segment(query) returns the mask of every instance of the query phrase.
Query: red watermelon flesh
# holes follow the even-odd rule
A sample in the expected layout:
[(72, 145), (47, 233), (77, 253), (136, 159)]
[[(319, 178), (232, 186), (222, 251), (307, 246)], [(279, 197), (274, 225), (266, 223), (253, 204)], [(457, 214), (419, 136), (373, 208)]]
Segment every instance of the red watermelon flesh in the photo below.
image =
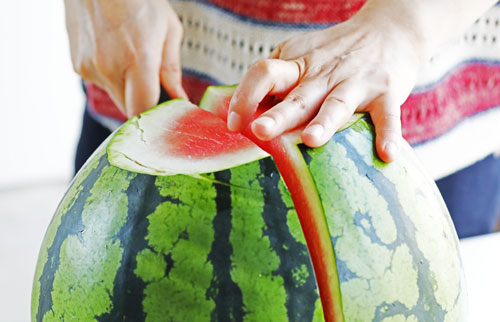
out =
[[(196, 109), (178, 119), (172, 131), (165, 132), (163, 138), (168, 146), (173, 147), (169, 152), (182, 157), (189, 156), (193, 158), (201, 159), (229, 154), (233, 153), (238, 150), (253, 147), (252, 142), (239, 133), (227, 132), (225, 123), (210, 113), (201, 109)], [(172, 133), (177, 133), (177, 135), (172, 135)]]
[(181, 174), (194, 175), (228, 169), (266, 157), (269, 155), (241, 134), (229, 132), (223, 120), (212, 114), (199, 108), (184, 99), (177, 99), (160, 105), (131, 119), (119, 129), (108, 147), (109, 159), (117, 166), (131, 171), (154, 175), (170, 175)]

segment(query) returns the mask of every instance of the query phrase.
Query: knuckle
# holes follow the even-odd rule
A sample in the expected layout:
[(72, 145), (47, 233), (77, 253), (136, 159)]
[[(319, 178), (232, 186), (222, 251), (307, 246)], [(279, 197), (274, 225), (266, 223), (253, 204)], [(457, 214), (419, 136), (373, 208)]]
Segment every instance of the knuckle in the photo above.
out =
[(125, 77), (121, 75), (125, 73), (119, 73), (118, 71), (111, 67), (106, 65), (96, 65), (96, 70), (100, 75), (106, 79), (114, 79), (117, 77), (115, 76), (120, 76)]
[(74, 68), (75, 72), (81, 76), (84, 80), (91, 80), (96, 77), (93, 75), (92, 70), (88, 65), (84, 64), (81, 65), (77, 66), (74, 66)]
[(333, 71), (329, 73), (328, 74), (326, 81), (326, 85), (328, 89), (332, 89), (333, 88), (339, 83), (339, 75)]
[(343, 99), (339, 97), (334, 95), (329, 95), (324, 101), (322, 105), (322, 109), (325, 109), (328, 115), (332, 115), (332, 114), (344, 116), (353, 113), (355, 108), (349, 104)]
[(394, 82), (392, 78), (392, 75), (385, 69), (380, 69), (378, 73), (378, 82), (382, 85), (385, 90), (386, 91), (390, 91), (394, 86)]
[(302, 95), (298, 94), (291, 94), (285, 98), (285, 102), (286, 100), (287, 102), (295, 107), (300, 110), (305, 110), (307, 107), (306, 99)]
[(170, 27), (173, 32), (174, 33), (182, 36), (184, 31), (183, 26), (179, 19), (173, 19), (171, 22), (171, 23)]
[(94, 65), (92, 61), (88, 59), (78, 58), (80, 59), (75, 59), (72, 64), (72, 65), (74, 72), (81, 76), (82, 78), (86, 80), (90, 80), (96, 77), (98, 75), (94, 75), (94, 71), (95, 69), (91, 67)]
[(273, 55), (277, 58), (279, 59), (282, 58), (283, 48), (283, 43), (280, 43), (272, 50), (271, 55)]
[(181, 73), (181, 67), (179, 64), (173, 63), (165, 63), (161, 65), (161, 71), (162, 73), (179, 74)]
[(348, 109), (349, 107), (346, 101), (339, 97), (335, 95), (330, 95), (326, 97), (323, 104), (330, 106), (335, 106), (335, 108), (339, 108)]
[(283, 109), (274, 109), (267, 113), (266, 114), (266, 115), (274, 120), (277, 126), (283, 125), (286, 126), (287, 120), (287, 115)]
[(400, 123), (400, 109), (393, 109), (395, 110), (387, 111), (383, 116), (383, 120), (391, 123), (393, 122)]
[(73, 68), (74, 72), (78, 74), (84, 78), (85, 75), (88, 75), (88, 67), (81, 63), (73, 63)]
[(114, 76), (117, 72), (116, 68), (109, 61), (105, 55), (96, 55), (94, 63), (95, 69), (98, 73), (104, 77), (109, 79), (114, 78)]
[(304, 76), (307, 71), (308, 62), (306, 57), (300, 57), (297, 59), (293, 60), (293, 61), (296, 65), (298, 69), (299, 78), (304, 78)]
[(263, 76), (268, 76), (273, 75), (273, 64), (271, 59), (261, 59), (257, 61), (252, 65), (251, 70), (256, 73)]
[(401, 131), (401, 123), (399, 115), (389, 114), (382, 116), (382, 117), (380, 121), (381, 130), (387, 133), (392, 133), (400, 135)]
[(376, 84), (376, 87), (379, 88), (379, 91), (384, 92), (390, 91), (393, 87), (395, 83), (392, 75), (390, 71), (386, 67), (379, 64), (370, 64), (363, 69), (361, 73), (362, 77), (366, 79), (371, 81), (371, 83)]

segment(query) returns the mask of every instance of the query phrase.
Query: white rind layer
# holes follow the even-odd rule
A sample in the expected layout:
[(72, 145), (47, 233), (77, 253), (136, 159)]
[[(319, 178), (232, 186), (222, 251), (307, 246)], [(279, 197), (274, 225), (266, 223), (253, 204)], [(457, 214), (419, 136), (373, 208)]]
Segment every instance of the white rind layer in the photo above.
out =
[[(126, 122), (116, 133), (108, 145), (108, 158), (111, 164), (118, 167), (129, 171), (153, 175), (171, 175), (182, 174), (193, 175), (220, 171), (258, 160), (269, 155), (247, 139), (249, 143), (247, 147), (228, 153), (224, 153), (217, 156), (200, 158), (187, 155), (183, 156), (172, 152), (176, 147), (169, 145), (167, 141), (162, 139), (167, 131), (175, 131), (176, 121), (190, 112), (199, 108), (185, 100), (177, 99), (160, 105)], [(177, 132), (182, 135), (186, 134)]]

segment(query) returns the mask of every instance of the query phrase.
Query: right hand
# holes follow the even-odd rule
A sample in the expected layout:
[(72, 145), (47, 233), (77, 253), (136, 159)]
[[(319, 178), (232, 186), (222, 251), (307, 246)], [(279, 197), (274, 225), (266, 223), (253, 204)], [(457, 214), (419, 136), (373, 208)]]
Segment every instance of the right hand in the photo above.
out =
[(65, 0), (66, 14), (66, 22), (69, 36), (72, 62), (75, 70), (84, 80), (94, 83), (106, 91), (118, 107), (127, 117), (131, 117), (157, 104), (160, 94), (160, 82), (171, 97), (187, 97), (181, 83), (180, 47), (183, 33), (182, 26), (175, 12), (167, 0)]

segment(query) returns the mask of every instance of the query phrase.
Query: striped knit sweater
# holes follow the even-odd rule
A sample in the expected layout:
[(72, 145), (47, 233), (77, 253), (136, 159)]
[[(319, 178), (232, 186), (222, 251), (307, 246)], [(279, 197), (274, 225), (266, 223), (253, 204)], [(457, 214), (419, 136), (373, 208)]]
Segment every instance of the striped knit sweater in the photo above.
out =
[[(422, 70), (416, 86), (402, 107), (403, 136), (413, 147), (435, 179), (445, 176), (471, 164), (500, 149), (500, 2), (472, 25), (463, 36), (449, 43)], [(293, 36), (307, 31), (321, 29), (346, 20), (362, 7), (365, 0), (171, 0), (184, 26), (184, 40), (182, 46), (183, 84), (192, 101), (197, 102), (208, 85), (217, 84), (234, 84), (240, 81), (248, 67), (257, 60), (268, 56), (274, 46)], [(96, 119), (111, 129), (115, 128), (126, 119), (114, 105), (105, 92), (91, 84), (87, 84), (88, 109)]]

